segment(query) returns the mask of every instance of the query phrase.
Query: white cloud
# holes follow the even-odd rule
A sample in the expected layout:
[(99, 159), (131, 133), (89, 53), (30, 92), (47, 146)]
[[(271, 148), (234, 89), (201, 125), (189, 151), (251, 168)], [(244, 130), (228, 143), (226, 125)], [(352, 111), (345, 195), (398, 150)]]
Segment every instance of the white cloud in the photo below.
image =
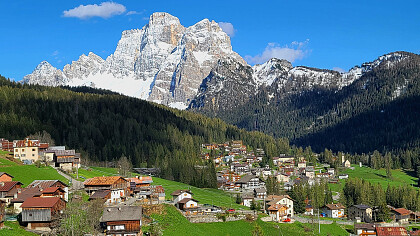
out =
[(56, 49), (52, 54), (52, 56), (57, 56), (59, 53), (58, 49), (57, 51)]
[(227, 22), (218, 22), (219, 25), (224, 32), (231, 37), (233, 37), (235, 33), (235, 31), (236, 31), (231, 23)]
[(119, 15), (123, 14), (126, 10), (125, 6), (117, 3), (111, 2), (102, 2), (101, 4), (97, 5), (98, 4), (88, 5), (81, 5), (75, 8), (69, 10), (65, 10), (63, 13), (64, 18), (65, 17), (73, 17), (83, 19), (87, 19), (93, 17), (109, 18), (110, 17), (115, 15)]
[(343, 69), (339, 67), (333, 67), (333, 69), (331, 70), (337, 71), (341, 73), (345, 73), (346, 71)]
[(245, 58), (246, 61), (251, 64), (260, 64), (265, 62), (272, 58), (284, 59), (289, 61), (293, 63), (296, 60), (302, 59), (307, 56), (310, 52), (310, 50), (306, 49), (308, 42), (309, 44), (309, 39), (302, 42), (293, 41), (290, 45), (280, 46), (275, 43), (269, 43), (263, 52), (264, 53), (254, 56), (247, 55)]

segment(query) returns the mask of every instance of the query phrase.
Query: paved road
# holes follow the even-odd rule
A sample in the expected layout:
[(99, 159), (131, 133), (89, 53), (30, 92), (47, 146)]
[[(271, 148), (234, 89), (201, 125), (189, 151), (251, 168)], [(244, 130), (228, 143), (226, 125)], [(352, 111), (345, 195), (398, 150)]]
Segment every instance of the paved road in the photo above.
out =
[(68, 175), (57, 168), (55, 168), (59, 174), (63, 176), (64, 177), (69, 180), (72, 184), (70, 187), (70, 189), (75, 190), (83, 189), (84, 186), (82, 182), (77, 180), (73, 178), (69, 175)]

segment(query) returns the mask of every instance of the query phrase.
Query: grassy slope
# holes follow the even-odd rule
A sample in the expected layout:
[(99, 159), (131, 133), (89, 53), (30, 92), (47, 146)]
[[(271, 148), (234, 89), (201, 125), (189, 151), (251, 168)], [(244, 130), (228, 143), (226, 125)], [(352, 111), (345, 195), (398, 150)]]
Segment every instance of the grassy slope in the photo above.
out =
[[(242, 220), (240, 221), (217, 223), (203, 223), (195, 224), (191, 223), (186, 219), (172, 206), (166, 206), (166, 213), (162, 215), (152, 215), (153, 218), (163, 226), (164, 232), (163, 230), (164, 235), (240, 235), (251, 235), (251, 233), (254, 228), (254, 224), (258, 224), (264, 232), (264, 235), (279, 235), (281, 230), (282, 235), (313, 235), (312, 230), (316, 228), (309, 224), (294, 223), (294, 224), (277, 224), (272, 222), (263, 222), (258, 220), (254, 223), (247, 222)], [(340, 225), (333, 224), (331, 225), (321, 225), (321, 235), (349, 235)], [(279, 225), (281, 228), (276, 228)]]
[[(182, 183), (159, 178), (153, 176), (154, 185), (162, 185), (165, 189), (167, 199), (171, 199), (171, 193), (178, 189), (190, 189), (194, 195), (194, 199), (198, 200), (202, 204), (212, 204), (228, 208), (243, 209), (248, 209), (248, 208), (235, 203), (236, 196), (231, 196), (223, 191), (222, 190), (214, 189), (199, 188), (189, 185)], [(117, 175), (118, 171), (114, 168), (95, 167), (91, 167), (89, 171), (85, 170), (79, 170), (79, 176), (83, 176), (86, 178), (91, 178), (95, 176), (104, 176)], [(138, 174), (133, 173), (133, 176)]]
[(23, 236), (34, 236), (38, 235), (24, 230), (17, 222), (10, 222), (6, 221), (5, 224), (5, 228), (1, 229), (0, 230), (0, 235), (5, 236), (18, 236), (16, 235)]
[[(406, 172), (402, 170), (392, 170), (392, 180), (386, 178), (386, 170), (384, 169), (377, 170), (367, 167), (360, 167), (357, 165), (351, 165), (356, 168), (353, 170), (347, 169), (339, 173), (342, 174), (348, 174), (350, 178), (360, 178), (368, 181), (375, 184), (378, 183), (385, 189), (386, 189), (389, 183), (392, 186), (408, 185), (412, 185), (417, 186), (417, 178), (412, 176)], [(340, 191), (344, 186), (345, 180), (340, 180), (340, 184), (329, 184), (330, 188), (334, 191)]]
[(62, 181), (68, 185), (68, 181), (64, 177), (58, 174), (56, 170), (51, 167), (44, 167), (38, 168), (33, 165), (19, 165), (9, 160), (2, 158), (0, 154), (0, 172), (6, 172), (14, 176), (13, 180), (22, 182), (25, 186), (29, 184), (35, 180), (49, 180), (47, 179), (53, 180), (57, 179)]

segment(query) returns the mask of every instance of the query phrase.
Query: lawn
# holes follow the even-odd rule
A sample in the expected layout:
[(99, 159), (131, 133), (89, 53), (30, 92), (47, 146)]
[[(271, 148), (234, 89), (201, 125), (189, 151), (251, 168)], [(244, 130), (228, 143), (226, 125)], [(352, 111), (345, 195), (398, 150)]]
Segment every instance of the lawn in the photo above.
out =
[(194, 199), (198, 200), (202, 204), (210, 204), (224, 207), (228, 208), (243, 209), (248, 209), (248, 207), (245, 207), (236, 203), (236, 195), (231, 195), (221, 190), (215, 189), (202, 188), (198, 188), (193, 186), (178, 182), (168, 180), (155, 177), (153, 177), (153, 185), (162, 185), (165, 189), (167, 199), (172, 199), (170, 194), (174, 191), (178, 189), (190, 189), (194, 195), (193, 194)]
[[(162, 226), (163, 230), (163, 235), (233, 235), (250, 235), (256, 224), (260, 226), (264, 232), (264, 235), (314, 235), (313, 229), (318, 230), (318, 228), (309, 224), (296, 223), (290, 224), (281, 224), (270, 222), (265, 222), (258, 220), (255, 222), (248, 222), (243, 220), (239, 221), (214, 223), (201, 223), (195, 224), (191, 223), (186, 219), (172, 206), (166, 205), (165, 207), (166, 213), (159, 215), (152, 215), (152, 218)], [(336, 224), (332, 224), (330, 225), (321, 225), (321, 235), (348, 235), (348, 233), (340, 226)]]
[(1, 158), (0, 156), (0, 168), (3, 167), (18, 166), (18, 164), (5, 158)]
[(7, 221), (4, 223), (6, 228), (0, 229), (0, 235), (5, 236), (18, 236), (16, 235), (23, 236), (34, 236), (38, 235), (27, 231), (23, 228), (16, 222), (13, 222)]
[[(410, 185), (417, 186), (417, 178), (412, 176), (407, 172), (403, 170), (397, 169), (399, 170), (392, 170), (392, 179), (386, 178), (386, 170), (382, 169), (376, 170), (365, 166), (361, 167), (357, 165), (351, 165), (355, 168), (354, 170), (348, 169), (341, 171), (340, 174), (348, 174), (350, 178), (360, 178), (368, 181), (375, 184), (378, 183), (385, 189), (386, 189), (389, 183), (391, 186)], [(339, 184), (329, 184), (332, 191), (339, 191), (343, 189), (346, 180), (340, 180)]]
[[(29, 184), (35, 180), (59, 180), (64, 182), (64, 183), (68, 184), (68, 180), (59, 174), (57, 172), (54, 168), (50, 167), (44, 167), (38, 168), (34, 165), (18, 165), (15, 163), (5, 159), (0, 159), (2, 164), (0, 167), (0, 172), (6, 172), (11, 175), (14, 176), (13, 180), (22, 182), (25, 186)], [(2, 166), (5, 162), (8, 166)]]

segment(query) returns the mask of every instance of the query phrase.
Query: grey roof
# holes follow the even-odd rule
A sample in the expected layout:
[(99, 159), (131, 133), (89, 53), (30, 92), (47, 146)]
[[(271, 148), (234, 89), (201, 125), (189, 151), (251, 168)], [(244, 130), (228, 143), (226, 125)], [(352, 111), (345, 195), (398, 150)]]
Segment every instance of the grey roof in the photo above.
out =
[(369, 208), (370, 208), (370, 206), (362, 204), (358, 204), (360, 205), (353, 205), (353, 207), (355, 207), (361, 210), (365, 210)]
[(257, 193), (265, 193), (266, 191), (267, 190), (263, 187), (261, 188), (257, 188), (253, 190)]
[(246, 175), (242, 177), (240, 177), (242, 178), (235, 183), (246, 183), (250, 181), (252, 179), (257, 177), (254, 175)]
[(117, 207), (108, 207), (104, 208), (103, 214), (100, 220), (100, 222), (120, 221), (124, 221), (141, 220), (142, 214), (142, 207), (140, 206), (121, 206)]

